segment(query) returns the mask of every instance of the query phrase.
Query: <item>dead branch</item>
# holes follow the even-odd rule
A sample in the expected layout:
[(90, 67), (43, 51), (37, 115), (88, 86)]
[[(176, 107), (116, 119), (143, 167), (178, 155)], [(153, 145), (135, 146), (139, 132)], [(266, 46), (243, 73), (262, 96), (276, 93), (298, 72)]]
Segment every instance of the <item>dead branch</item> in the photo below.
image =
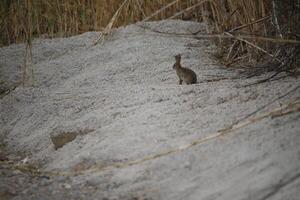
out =
[(277, 58), (273, 55), (260, 47), (252, 43), (247, 40), (244, 39), (240, 37), (235, 36), (232, 34), (228, 32), (225, 32), (225, 34), (230, 36), (238, 40), (242, 41), (251, 46), (261, 51), (267, 55), (271, 57), (280, 63), (282, 63), (282, 61)]
[(282, 105), (276, 108), (269, 112), (262, 113), (255, 116), (255, 114), (275, 102), (290, 94), (300, 88), (300, 85), (285, 94), (274, 100), (265, 105), (241, 119), (237, 121), (228, 127), (220, 130), (204, 138), (199, 139), (185, 145), (159, 153), (147, 156), (141, 159), (125, 162), (116, 163), (108, 166), (96, 165), (89, 169), (78, 172), (70, 171), (42, 171), (38, 169), (33, 169), (26, 166), (14, 166), (15, 168), (33, 174), (31, 175), (48, 177), (55, 176), (64, 176), (68, 177), (71, 176), (84, 175), (90, 173), (101, 173), (113, 170), (115, 169), (124, 168), (140, 164), (169, 155), (176, 153), (178, 153), (191, 148), (227, 135), (231, 134), (240, 129), (254, 123), (269, 117), (277, 117), (281, 116), (286, 115), (300, 111), (300, 101), (299, 99), (295, 101)]
[(228, 31), (230, 33), (232, 33), (233, 32), (249, 26), (254, 24), (259, 23), (266, 20), (270, 18), (272, 16), (267, 16), (262, 18), (247, 24), (236, 27)]

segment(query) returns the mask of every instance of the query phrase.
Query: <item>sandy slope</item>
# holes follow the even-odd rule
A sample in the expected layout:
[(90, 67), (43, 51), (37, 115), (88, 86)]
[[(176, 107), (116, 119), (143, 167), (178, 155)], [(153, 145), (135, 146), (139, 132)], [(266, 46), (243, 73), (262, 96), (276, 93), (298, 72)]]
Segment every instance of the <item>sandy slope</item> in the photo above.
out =
[[(284, 105), (300, 99), (300, 89), (295, 89), (292, 93), (269, 105), (275, 99), (300, 85), (298, 79), (288, 78), (247, 87), (240, 87), (259, 79), (230, 79), (238, 76), (237, 72), (219, 65), (210, 54), (216, 49), (206, 40), (194, 38), (185, 34), (205, 29), (202, 24), (178, 21), (164, 21), (145, 24), (151, 29), (170, 33), (180, 33), (184, 35), (163, 34), (133, 25), (115, 30), (102, 45), (90, 46), (97, 33), (86, 33), (76, 37), (48, 40), (43, 39), (35, 40), (33, 47), (36, 88), (18, 87), (0, 100), (1, 106), (0, 134), (11, 153), (26, 152), (29, 164), (37, 164), (41, 167), (43, 176), (50, 176), (48, 180), (34, 179), (35, 184), (25, 184), (12, 197), (16, 199), (58, 199), (62, 198), (109, 199), (229, 199), (298, 199), (300, 183), (300, 128), (298, 103), (286, 110)], [(13, 45), (0, 49), (0, 78), (5, 81), (5, 87), (11, 87), (18, 82), (20, 74), (16, 73), (22, 64), (23, 45)], [(182, 53), (182, 64), (197, 72), (199, 84), (178, 86), (178, 80), (172, 68), (174, 57), (178, 53)], [(90, 130), (56, 151), (49, 137), (59, 131), (79, 132), (83, 130)], [(217, 137), (221, 130), (229, 126), (265, 105), (268, 106), (251, 116), (255, 119), (251, 124), (245, 119), (221, 136)], [(282, 107), (281, 112), (292, 111), (286, 115), (278, 114), (275, 118), (273, 111)], [(209, 82), (209, 80), (225, 77), (229, 79)], [(6, 181), (12, 180), (4, 176)]]

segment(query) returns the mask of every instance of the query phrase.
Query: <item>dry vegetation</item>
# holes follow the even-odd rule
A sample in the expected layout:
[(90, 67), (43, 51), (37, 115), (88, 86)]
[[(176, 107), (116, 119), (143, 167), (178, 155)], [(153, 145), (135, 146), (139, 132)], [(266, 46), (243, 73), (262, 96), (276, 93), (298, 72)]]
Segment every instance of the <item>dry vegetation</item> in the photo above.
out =
[[(174, 1), (174, 0), (96, 0), (18, 0), (3, 0), (0, 2), (1, 31), (1, 44), (5, 45), (16, 42), (24, 41), (25, 35), (25, 31), (27, 24), (26, 18), (30, 16), (32, 30), (32, 34), (36, 36), (41, 36), (41, 35), (49, 37), (64, 36), (68, 36), (82, 33), (88, 31), (101, 31), (109, 22), (122, 3), (126, 2), (121, 12), (114, 25), (117, 26), (124, 25), (142, 20), (160, 8)], [(182, 1), (178, 1), (169, 9), (167, 9), (157, 15), (152, 19), (163, 19), (184, 8), (191, 6), (197, 2), (197, 0)]]
[[(222, 59), (225, 65), (237, 65), (247, 63), (251, 66), (262, 66), (253, 72), (254, 75), (271, 70), (276, 71), (276, 73), (296, 71), (300, 63), (298, 57), (299, 51), (300, 26), (298, 25), (300, 18), (300, 2), (296, 0), (281, 1), (277, 0), (150, 0), (38, 0), (1, 0), (0, 5), (0, 21), (1, 27), (0, 45), (8, 45), (12, 43), (26, 41), (28, 49), (30, 49), (32, 37), (60, 37), (73, 35), (88, 31), (108, 31), (112, 28), (140, 21), (165, 19), (170, 18), (180, 18), (186, 20), (204, 21), (208, 24), (207, 35), (213, 38), (219, 48), (218, 56)], [(25, 57), (30, 57), (28, 50)], [(24, 71), (24, 76), (28, 73)]]

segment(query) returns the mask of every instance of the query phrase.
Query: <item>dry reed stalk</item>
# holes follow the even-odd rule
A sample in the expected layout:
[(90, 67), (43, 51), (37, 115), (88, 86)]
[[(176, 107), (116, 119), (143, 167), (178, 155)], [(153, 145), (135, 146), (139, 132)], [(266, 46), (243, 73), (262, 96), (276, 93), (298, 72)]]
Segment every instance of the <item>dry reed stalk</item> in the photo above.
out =
[(166, 19), (173, 19), (177, 17), (182, 15), (183, 14), (192, 10), (206, 2), (211, 1), (209, 0), (204, 0), (200, 1), (200, 2), (188, 7), (188, 8), (185, 9), (181, 11), (176, 13), (170, 17)]
[(253, 43), (249, 42), (249, 41), (239, 37), (237, 37), (231, 34), (231, 33), (226, 32), (224, 33), (236, 39), (237, 40), (244, 42), (252, 47), (253, 47), (257, 49), (262, 52), (271, 57), (280, 63), (282, 63), (282, 61), (277, 58), (273, 55), (267, 51), (258, 46)]
[[(112, 0), (111, 1), (105, 0), (43, 0), (35, 1), (31, 0), (32, 13), (31, 24), (25, 22), (25, 26), (29, 26), (33, 37), (43, 35), (47, 37), (66, 36), (73, 35), (92, 30), (101, 31), (105, 34), (109, 33), (112, 28), (139, 21), (145, 22), (149, 20), (172, 19), (178, 17), (192, 19), (198, 21), (203, 21), (207, 23), (207, 33), (211, 33), (214, 40), (227, 61), (231, 63), (230, 58), (234, 63), (238, 60), (244, 63), (245, 59), (238, 59), (244, 57), (254, 60), (258, 60), (261, 56), (267, 52), (277, 58), (289, 53), (284, 49), (278, 49), (287, 46), (282, 43), (287, 43), (296, 45), (299, 41), (299, 28), (296, 27), (300, 19), (300, 15), (297, 9), (293, 9), (287, 14), (289, 18), (287, 19), (280, 17), (285, 10), (285, 7), (291, 7), (297, 0), (292, 0), (288, 6), (284, 1), (274, 0), (201, 0)], [(0, 45), (5, 45), (15, 42), (19, 42), (26, 41), (28, 36), (24, 30), (29, 30), (29, 27), (24, 27), (23, 18), (27, 0), (23, 1), (18, 1), (4, 0), (0, 2), (0, 30), (2, 34), (0, 36)], [(241, 38), (249, 42), (241, 41), (237, 43), (235, 37)], [(224, 35), (225, 32), (234, 33), (233, 36)], [(274, 33), (278, 33), (279, 37), (278, 39)], [(271, 15), (273, 20), (269, 20)]]
[(32, 60), (32, 17), (33, 9), (32, 0), (26, 0), (25, 3), (25, 11), (24, 22), (25, 24), (24, 29), (26, 40), (25, 46), (26, 44), (24, 59), (23, 69), (23, 73), (22, 80), (23, 86), (28, 85), (28, 86), (33, 85), (34, 77), (33, 67)]
[(151, 19), (155, 16), (156, 16), (167, 9), (168, 8), (172, 6), (182, 0), (175, 0), (165, 6), (156, 11), (152, 14), (141, 21), (141, 22), (145, 22)]
[(264, 17), (260, 19), (253, 21), (250, 23), (241, 25), (237, 27), (233, 28), (227, 32), (231, 32), (230, 33), (241, 29), (247, 27), (251, 26), (249, 25), (253, 25), (253, 24), (262, 22), (270, 18), (272, 16), (268, 16)]
[(113, 26), (113, 25), (118, 17), (120, 13), (120, 12), (126, 4), (128, 1), (129, 0), (124, 0), (120, 7), (119, 8), (115, 13), (114, 15), (108, 24), (105, 28), (103, 32), (102, 32), (98, 38), (94, 43), (95, 46), (99, 41), (103, 41), (105, 35), (109, 34)]

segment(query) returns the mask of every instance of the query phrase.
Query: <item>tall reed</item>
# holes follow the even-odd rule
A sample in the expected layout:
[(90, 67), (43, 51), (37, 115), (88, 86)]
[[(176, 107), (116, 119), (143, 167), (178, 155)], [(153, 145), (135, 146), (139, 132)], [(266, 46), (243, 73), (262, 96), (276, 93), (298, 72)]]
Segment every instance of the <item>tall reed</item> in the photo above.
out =
[[(109, 22), (123, 1), (124, 0), (38, 0), (28, 0), (32, 6), (31, 14), (32, 18), (31, 28), (34, 36), (55, 37), (69, 36), (82, 33), (88, 31), (101, 31)], [(0, 3), (0, 25), (1, 32), (0, 41), (0, 45), (8, 45), (12, 43), (25, 41), (24, 24), (24, 15), (26, 3), (28, 1), (18, 0), (2, 0)], [(149, 15), (162, 6), (172, 2), (172, 0), (129, 0), (125, 8), (120, 14), (114, 26), (120, 26), (139, 21)], [(187, 1), (181, 1), (169, 9), (159, 15), (154, 17), (153, 20), (157, 20), (165, 18), (172, 15), (176, 11), (194, 4), (198, 0), (191, 0)]]
[[(289, 54), (282, 46), (287, 47), (270, 41), (281, 39), (288, 39), (299, 40), (300, 30), (298, 24), (300, 19), (299, 0), (282, 1), (278, 0), (161, 0), (45, 0), (2, 0), (0, 3), (0, 45), (7, 45), (17, 42), (31, 41), (31, 37), (61, 37), (73, 35), (88, 31), (102, 31), (108, 25), (116, 27), (147, 19), (152, 20), (157, 20), (171, 18), (178, 18), (188, 20), (203, 21), (208, 25), (207, 34), (218, 34), (219, 36), (214, 39), (220, 50), (218, 55), (223, 58), (225, 64), (230, 65), (234, 63), (244, 62), (253, 63), (268, 58), (282, 64), (285, 61), (277, 55), (286, 56)], [(244, 39), (240, 37), (245, 35), (250, 36), (255, 36), (248, 39)], [(270, 40), (260, 40), (264, 37), (268, 37)], [(298, 49), (294, 46), (288, 45), (289, 48)], [(122, 9), (118, 10), (123, 3)], [(115, 15), (117, 10), (119, 15)], [(112, 19), (114, 23), (110, 24)]]

